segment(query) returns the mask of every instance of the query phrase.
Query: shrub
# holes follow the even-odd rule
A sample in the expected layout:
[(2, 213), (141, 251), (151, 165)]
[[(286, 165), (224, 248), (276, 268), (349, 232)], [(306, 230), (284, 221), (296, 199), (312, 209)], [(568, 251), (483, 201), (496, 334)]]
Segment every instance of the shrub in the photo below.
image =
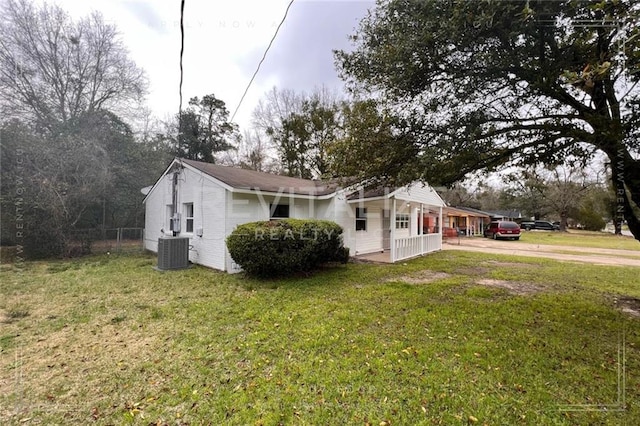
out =
[(334, 222), (319, 220), (283, 219), (285, 220), (255, 222), (239, 225), (227, 238), (226, 243), (231, 256), (248, 274), (264, 277), (283, 275), (310, 270), (323, 263), (335, 261), (347, 263), (349, 250), (342, 246), (342, 228)]
[(605, 220), (596, 211), (586, 208), (581, 208), (578, 219), (583, 226), (584, 230), (595, 231), (599, 231), (603, 230), (606, 224)]

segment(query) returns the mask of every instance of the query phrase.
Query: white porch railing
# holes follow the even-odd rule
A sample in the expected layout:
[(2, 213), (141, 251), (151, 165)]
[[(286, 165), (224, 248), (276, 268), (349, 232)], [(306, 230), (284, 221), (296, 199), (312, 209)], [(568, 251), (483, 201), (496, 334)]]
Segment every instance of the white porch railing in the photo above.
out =
[(403, 238), (399, 238), (392, 241), (393, 246), (391, 262), (393, 262), (417, 256), (442, 249), (442, 235), (438, 233), (436, 234), (426, 234)]

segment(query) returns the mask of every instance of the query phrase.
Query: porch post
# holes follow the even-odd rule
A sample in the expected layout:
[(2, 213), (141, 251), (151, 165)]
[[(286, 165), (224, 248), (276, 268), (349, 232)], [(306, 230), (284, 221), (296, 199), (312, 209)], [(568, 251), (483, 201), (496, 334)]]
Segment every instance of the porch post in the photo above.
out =
[[(421, 236), (424, 234), (424, 205), (422, 202), (420, 205), (420, 217), (419, 224), (418, 235)], [(424, 254), (425, 250), (424, 245), (424, 239), (420, 237), (420, 255)]]
[(391, 262), (394, 263), (396, 258), (395, 239), (395, 234), (396, 212), (396, 197), (393, 198), (392, 206), (390, 222), (391, 234), (391, 249), (390, 253), (391, 257)]
[(442, 206), (439, 206), (439, 224), (440, 242), (440, 248), (442, 248), (442, 244), (443, 228), (443, 217), (442, 210), (443, 212)]

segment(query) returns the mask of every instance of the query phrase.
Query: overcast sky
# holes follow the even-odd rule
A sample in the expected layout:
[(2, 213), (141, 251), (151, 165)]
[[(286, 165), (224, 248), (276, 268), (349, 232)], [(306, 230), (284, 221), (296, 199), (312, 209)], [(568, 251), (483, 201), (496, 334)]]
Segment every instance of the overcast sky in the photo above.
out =
[[(185, 0), (185, 37), (183, 107), (190, 97), (213, 93), (227, 104), (228, 109), (233, 113), (290, 0)], [(350, 45), (347, 36), (353, 33), (359, 21), (374, 4), (373, 0), (296, 0), (269, 53), (235, 118), (243, 130), (249, 123), (252, 110), (264, 93), (274, 86), (310, 92), (315, 86), (323, 85), (339, 89), (343, 88), (334, 67), (332, 49), (348, 49)], [(76, 18), (87, 15), (91, 10), (100, 11), (106, 20), (115, 24), (136, 63), (145, 70), (150, 82), (148, 105), (160, 119), (178, 112), (179, 96), (180, 0), (95, 0), (89, 1), (67, 0), (52, 0)]]

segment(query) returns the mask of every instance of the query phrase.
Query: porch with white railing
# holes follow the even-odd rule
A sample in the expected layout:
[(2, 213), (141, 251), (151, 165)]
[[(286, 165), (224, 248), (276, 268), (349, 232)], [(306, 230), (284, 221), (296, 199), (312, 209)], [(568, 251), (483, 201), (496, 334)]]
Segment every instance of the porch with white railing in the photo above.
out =
[(442, 232), (443, 214), (442, 201), (433, 190), (420, 192), (416, 191), (410, 193), (394, 192), (378, 199), (352, 200), (359, 206), (355, 209), (356, 215), (364, 211), (364, 221), (368, 220), (366, 214), (370, 214), (369, 221), (362, 225), (363, 232), (354, 234), (349, 242), (355, 252), (356, 258), (365, 261), (391, 263), (419, 256), (442, 249)]
[(442, 246), (442, 235), (438, 233), (436, 234), (428, 234), (412, 236), (404, 238), (400, 238), (392, 240), (392, 247), (390, 255), (391, 262), (393, 262), (418, 256), (435, 251), (441, 250)]

